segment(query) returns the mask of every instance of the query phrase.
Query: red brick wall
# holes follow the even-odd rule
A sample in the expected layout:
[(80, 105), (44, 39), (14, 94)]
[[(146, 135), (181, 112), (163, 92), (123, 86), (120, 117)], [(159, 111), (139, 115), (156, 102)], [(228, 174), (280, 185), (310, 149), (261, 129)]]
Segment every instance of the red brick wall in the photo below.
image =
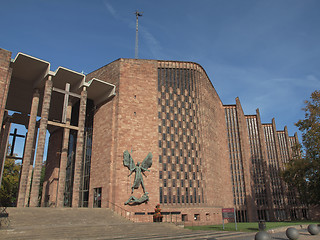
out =
[(6, 104), (7, 96), (10, 83), (12, 69), (10, 67), (11, 56), (11, 52), (0, 48), (0, 122), (2, 125), (4, 111)]
[(245, 183), (246, 197), (246, 206), (248, 221), (256, 221), (257, 219), (257, 214), (254, 196), (254, 190), (252, 187), (254, 184), (251, 171), (252, 167), (250, 149), (248, 130), (246, 120), (239, 98), (236, 98), (237, 117), (239, 129), (239, 133), (241, 149), (241, 155), (243, 163), (244, 179)]
[(96, 78), (116, 85), (116, 96), (106, 103), (97, 107), (94, 115), (93, 130), (92, 155), (91, 158), (90, 183), (89, 200), (89, 207), (93, 207), (93, 188), (102, 188), (102, 207), (110, 207), (109, 201), (113, 202), (111, 197), (112, 195), (111, 191), (112, 181), (112, 171), (114, 164), (114, 148), (116, 145), (117, 139), (113, 139), (118, 126), (117, 119), (119, 88), (119, 77), (120, 73), (119, 66), (119, 60), (118, 60), (91, 73), (87, 76), (87, 81), (94, 77)]
[[(184, 226), (189, 226), (203, 225), (222, 224), (222, 212), (221, 208), (217, 207), (191, 207), (193, 206), (181, 208), (169, 207), (165, 207), (162, 205), (160, 205), (161, 211), (162, 213), (166, 211), (171, 212), (181, 212), (180, 214), (164, 215), (162, 220), (164, 222), (175, 222), (179, 223), (182, 222), (182, 215), (188, 215), (184, 222)], [(153, 216), (148, 214), (146, 211), (144, 215), (137, 215), (131, 214), (130, 219), (136, 222), (148, 222), (153, 221)], [(196, 221), (194, 218), (196, 213), (199, 217)], [(225, 224), (226, 222), (229, 220), (225, 220)], [(153, 210), (149, 213), (154, 212)]]
[[(93, 189), (102, 187), (102, 207), (109, 207), (119, 211), (120, 207), (125, 209), (129, 212), (153, 212), (155, 206), (159, 201), (159, 165), (158, 160), (159, 152), (158, 141), (159, 137), (158, 128), (159, 123), (158, 114), (158, 61), (150, 60), (120, 59), (88, 75), (87, 79), (94, 77), (112, 83), (116, 85), (116, 96), (107, 103), (97, 108), (94, 118), (93, 139), (93, 147), (92, 151), (89, 206), (93, 206)], [(203, 70), (198, 66), (201, 76), (199, 88), (200, 100), (199, 98), (202, 143), (202, 159), (206, 170), (203, 176), (206, 182), (205, 194), (206, 198), (205, 208), (182, 205), (178, 206), (163, 205), (163, 211), (181, 211), (192, 219), (194, 214), (202, 214), (201, 219), (207, 218), (207, 212), (212, 222), (221, 223), (221, 207), (233, 207), (233, 202), (230, 171), (225, 118), (223, 106), (215, 90)], [(142, 162), (150, 151), (153, 155), (153, 165), (144, 180), (145, 186), (150, 198), (149, 203), (133, 206), (123, 206), (131, 195), (131, 187), (135, 176), (128, 177), (129, 171), (123, 164), (123, 153), (126, 149), (131, 153), (135, 163)], [(135, 190), (133, 195), (139, 198), (143, 193), (141, 186), (139, 189)], [(208, 207), (215, 210), (209, 211)], [(141, 216), (140, 218), (149, 218)]]
[(225, 113), (222, 103), (218, 95), (204, 71), (202, 72), (200, 80), (200, 113), (201, 135), (201, 156), (205, 166), (203, 169), (204, 171), (204, 179), (206, 183), (205, 193), (206, 197), (206, 201), (209, 206), (233, 207), (233, 199), (231, 179), (230, 165), (226, 126)]
[[(123, 166), (123, 152), (126, 150), (130, 151), (135, 162), (142, 161), (150, 151), (153, 155), (153, 164), (149, 172), (145, 173), (148, 177), (144, 179), (146, 189), (149, 193), (150, 199), (149, 203), (138, 206), (125, 206), (130, 211), (152, 211), (159, 199), (158, 190), (158, 172), (157, 163), (158, 149), (157, 142), (158, 138), (157, 99), (157, 61), (140, 60), (120, 59), (87, 76), (90, 78), (91, 76), (112, 83), (116, 85), (116, 96), (110, 101), (97, 109), (94, 117), (93, 144), (91, 163), (90, 196), (89, 205), (92, 206), (94, 188), (102, 187), (102, 207), (114, 207), (108, 203), (110, 201), (115, 204), (122, 207), (131, 195), (131, 188), (134, 176), (128, 178), (129, 170)], [(139, 198), (143, 193), (141, 188), (134, 191), (134, 196)], [(120, 77), (116, 72), (120, 73)]]
[[(131, 195), (131, 187), (133, 182), (134, 176), (128, 177), (129, 171), (123, 164), (123, 153), (125, 150), (132, 151), (132, 157), (137, 164), (138, 160), (141, 163), (150, 151), (153, 155), (153, 163), (150, 172), (146, 172), (147, 177), (143, 177), (146, 190), (149, 194), (150, 199), (148, 203), (135, 206), (126, 206), (127, 210), (136, 212), (145, 211), (152, 211), (154, 207), (159, 201), (159, 192), (158, 157), (159, 153), (158, 144), (158, 116), (157, 85), (158, 78), (157, 71), (157, 61), (147, 60), (121, 59), (120, 74), (119, 97), (118, 127), (116, 137), (118, 141), (116, 149), (115, 168), (116, 175), (115, 186), (115, 202), (121, 206)], [(139, 198), (144, 194), (141, 187), (135, 190), (133, 195)]]
[(51, 204), (55, 205), (56, 203), (57, 190), (59, 174), (60, 161), (62, 145), (63, 130), (64, 129), (60, 128), (59, 129), (51, 133), (49, 139), (47, 156), (46, 163), (45, 176), (43, 186), (42, 198), (42, 202), (41, 205), (43, 206), (45, 201), (47, 201), (47, 196), (50, 195), (49, 200), (47, 204)]

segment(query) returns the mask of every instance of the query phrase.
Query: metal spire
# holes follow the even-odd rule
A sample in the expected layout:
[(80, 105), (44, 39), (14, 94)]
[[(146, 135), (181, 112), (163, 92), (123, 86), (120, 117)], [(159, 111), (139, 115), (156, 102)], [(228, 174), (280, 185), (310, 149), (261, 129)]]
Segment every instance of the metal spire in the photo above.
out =
[(139, 17), (140, 15), (141, 17), (143, 12), (139, 12), (137, 9), (135, 13), (136, 17), (136, 34), (135, 49), (135, 59), (138, 59), (138, 17)]

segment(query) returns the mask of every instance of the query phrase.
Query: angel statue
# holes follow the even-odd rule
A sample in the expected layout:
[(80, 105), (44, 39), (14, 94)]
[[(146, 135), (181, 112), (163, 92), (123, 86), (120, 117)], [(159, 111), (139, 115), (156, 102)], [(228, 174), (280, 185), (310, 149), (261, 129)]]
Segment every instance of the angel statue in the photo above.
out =
[(129, 171), (130, 169), (130, 175), (129, 173), (128, 178), (134, 172), (135, 172), (135, 176), (133, 184), (131, 188), (132, 188), (132, 190), (131, 195), (134, 191), (134, 189), (138, 189), (140, 185), (141, 184), (144, 194), (145, 192), (145, 187), (143, 182), (143, 178), (142, 173), (145, 177), (146, 176), (144, 173), (145, 171), (149, 171), (150, 172), (151, 171), (147, 169), (152, 166), (152, 153), (149, 153), (147, 156), (140, 165), (140, 162), (137, 162), (136, 166), (131, 156), (127, 150), (125, 151), (124, 152), (124, 157), (123, 162), (124, 166), (128, 167)]

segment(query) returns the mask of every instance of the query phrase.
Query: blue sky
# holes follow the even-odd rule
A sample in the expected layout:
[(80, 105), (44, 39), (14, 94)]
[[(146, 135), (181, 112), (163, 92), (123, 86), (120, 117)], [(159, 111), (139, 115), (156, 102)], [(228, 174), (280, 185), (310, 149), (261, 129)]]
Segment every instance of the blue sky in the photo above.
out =
[(76, 71), (88, 73), (119, 58), (134, 58), (135, 36), (135, 10), (143, 11), (143, 15), (139, 20), (139, 58), (190, 61), (196, 62), (203, 66), (224, 104), (234, 104), (236, 96), (240, 98), (245, 114), (255, 114), (255, 109), (259, 108), (263, 122), (269, 123), (274, 116), (279, 131), (287, 124), (290, 136), (299, 130), (293, 124), (304, 117), (303, 103), (320, 84), (320, 1), (316, 0), (175, 0), (93, 0), (89, 1), (79, 0), (10, 0), (0, 0), (0, 47), (12, 51), (14, 57), (19, 51), (51, 62), (53, 71), (60, 65)]

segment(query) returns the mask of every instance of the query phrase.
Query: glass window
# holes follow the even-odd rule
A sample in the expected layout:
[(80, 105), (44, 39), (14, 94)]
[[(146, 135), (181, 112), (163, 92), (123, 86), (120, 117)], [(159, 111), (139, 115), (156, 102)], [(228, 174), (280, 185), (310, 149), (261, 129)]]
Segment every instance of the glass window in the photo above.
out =
[(163, 194), (162, 187), (160, 187), (159, 191), (160, 190), (159, 197), (160, 199), (159, 198), (161, 204), (162, 202)]
[(102, 192), (102, 188), (94, 188), (94, 196), (93, 207), (96, 208), (101, 208), (101, 200)]

